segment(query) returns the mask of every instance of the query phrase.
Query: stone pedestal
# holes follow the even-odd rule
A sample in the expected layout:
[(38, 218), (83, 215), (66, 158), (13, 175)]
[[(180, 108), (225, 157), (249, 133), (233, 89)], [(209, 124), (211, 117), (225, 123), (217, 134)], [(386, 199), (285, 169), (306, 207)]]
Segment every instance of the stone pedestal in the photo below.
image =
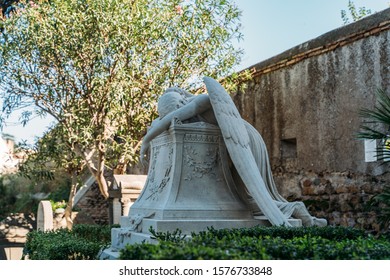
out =
[(117, 251), (122, 248), (128, 243), (147, 242), (154, 242), (150, 237), (149, 230), (152, 226), (156, 232), (172, 232), (179, 228), (185, 234), (207, 230), (208, 226), (216, 229), (250, 227), (261, 224), (268, 225), (268, 220), (261, 218), (254, 218), (249, 208), (239, 197), (229, 169), (230, 162), (219, 127), (201, 122), (188, 124), (173, 123), (169, 130), (154, 139), (151, 143), (151, 155), (147, 181), (139, 197), (130, 208), (129, 216), (121, 217), (121, 228), (112, 229), (112, 247), (104, 252), (102, 258), (117, 258)]
[[(173, 124), (169, 130), (152, 141), (150, 165), (147, 180), (143, 191), (137, 200), (132, 206), (130, 212), (130, 223), (137, 223), (140, 217), (152, 217), (156, 220), (206, 220), (229, 219), (251, 219), (252, 215), (246, 205), (239, 199), (229, 170), (227, 153), (218, 127), (201, 122), (189, 124)], [(143, 224), (136, 224), (140, 231), (145, 232)]]
[(136, 201), (140, 194), (143, 187), (144, 187), (147, 175), (125, 174), (127, 175), (113, 175), (114, 179), (112, 187), (109, 191), (110, 199), (110, 224), (119, 224), (121, 216), (128, 216), (131, 205)]

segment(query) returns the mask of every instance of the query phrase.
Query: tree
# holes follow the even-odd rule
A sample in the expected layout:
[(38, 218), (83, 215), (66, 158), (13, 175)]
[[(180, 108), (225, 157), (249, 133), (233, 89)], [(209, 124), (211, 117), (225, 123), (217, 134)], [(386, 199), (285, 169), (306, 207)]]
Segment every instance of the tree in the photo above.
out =
[(17, 110), (21, 110), (21, 122), (25, 123), (35, 115), (52, 115), (57, 123), (57, 132), (70, 154), (81, 158), (96, 179), (102, 194), (108, 198), (108, 187), (104, 175), (106, 169), (135, 163), (142, 138), (148, 125), (156, 116), (156, 98), (169, 86), (179, 86), (190, 90), (199, 89), (202, 76), (221, 77), (228, 76), (241, 57), (242, 51), (233, 49), (232, 40), (241, 38), (239, 19), (241, 13), (230, 0), (195, 0), (191, 1), (169, 0), (51, 0), (38, 3), (21, 1), (14, 12), (5, 20), (1, 21), (0, 48), (0, 93), (3, 99), (3, 113), (5, 118)]
[[(361, 139), (379, 140), (379, 145), (376, 152), (378, 160), (384, 160), (383, 163), (388, 163), (390, 158), (390, 96), (383, 90), (379, 89), (377, 92), (377, 105), (372, 109), (367, 108), (361, 109), (361, 116), (363, 120), (357, 137)], [(379, 207), (378, 219), (383, 229), (389, 230), (390, 222), (390, 186), (386, 186), (382, 192), (373, 196), (368, 204), (369, 209)]]
[[(348, 3), (348, 10), (352, 19), (353, 22), (357, 21), (368, 15), (369, 15), (372, 13), (370, 9), (366, 9), (365, 7), (361, 7), (357, 8), (352, 0), (349, 0)], [(350, 23), (350, 19), (347, 14), (347, 11), (343, 10), (341, 11), (341, 15), (344, 25), (345, 25)]]

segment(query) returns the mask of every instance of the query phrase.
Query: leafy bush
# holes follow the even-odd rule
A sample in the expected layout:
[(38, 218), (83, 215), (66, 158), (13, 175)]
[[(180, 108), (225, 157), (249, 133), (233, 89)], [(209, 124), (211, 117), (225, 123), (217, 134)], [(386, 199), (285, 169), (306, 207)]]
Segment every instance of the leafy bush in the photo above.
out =
[(380, 222), (381, 229), (385, 232), (389, 231), (390, 229), (390, 186), (385, 186), (382, 192), (375, 195), (368, 201), (367, 205), (367, 209), (369, 210), (373, 210), (377, 213), (379, 224)]
[(68, 260), (73, 259), (77, 260), (84, 259), (98, 259), (98, 255), (101, 248), (108, 246), (111, 240), (111, 226), (81, 225), (74, 225), (72, 230), (62, 229), (44, 232), (40, 231), (33, 231), (28, 234), (24, 250), (29, 259), (36, 260)]
[[(231, 229), (218, 230), (211, 228), (207, 231), (193, 234), (188, 238), (179, 231), (163, 233), (151, 230), (152, 236), (158, 240), (158, 244), (145, 243), (128, 245), (120, 252), (120, 259), (158, 260), (165, 259), (191, 260), (202, 259), (210, 259), (225, 260), (240, 259), (301, 260), (305, 259), (332, 260), (381, 259), (390, 259), (390, 236), (375, 237), (357, 229), (342, 227), (307, 227), (297, 228), (275, 227), (252, 227), (254, 228)], [(75, 225), (72, 231), (65, 229), (46, 232), (36, 231), (28, 233), (25, 251), (29, 258), (35, 260), (61, 260), (98, 259), (99, 251), (108, 246), (111, 240), (111, 226), (82, 225)]]
[(150, 232), (159, 240), (159, 244), (139, 244), (127, 245), (120, 253), (120, 259), (141, 259), (145, 260), (170, 259), (192, 260), (197, 259), (275, 259), (292, 260), (315, 259), (329, 260), (344, 259), (390, 259), (390, 238), (377, 238), (357, 229), (341, 227), (310, 227), (296, 228), (274, 227), (255, 227), (253, 228), (216, 230), (212, 228), (207, 231), (196, 234), (192, 234), (191, 238), (186, 238), (178, 232), (176, 234)]

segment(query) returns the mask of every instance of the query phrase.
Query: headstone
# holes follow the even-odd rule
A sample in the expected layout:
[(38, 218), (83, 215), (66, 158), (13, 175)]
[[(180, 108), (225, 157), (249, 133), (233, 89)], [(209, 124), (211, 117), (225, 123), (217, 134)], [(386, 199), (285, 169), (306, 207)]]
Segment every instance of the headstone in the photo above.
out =
[(21, 259), (23, 255), (23, 247), (5, 247), (4, 250), (6, 257), (7, 260), (21, 260)]
[(53, 212), (52, 207), (50, 201), (44, 200), (39, 203), (38, 207), (37, 218), (37, 229), (42, 231), (46, 231), (54, 229), (53, 228)]

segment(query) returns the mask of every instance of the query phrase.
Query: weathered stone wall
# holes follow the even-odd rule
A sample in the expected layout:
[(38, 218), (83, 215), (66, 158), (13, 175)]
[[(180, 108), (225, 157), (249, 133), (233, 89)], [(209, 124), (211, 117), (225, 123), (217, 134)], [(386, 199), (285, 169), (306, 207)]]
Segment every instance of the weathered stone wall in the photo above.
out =
[(380, 228), (374, 210), (368, 208), (368, 202), (373, 195), (383, 190), (383, 187), (389, 180), (388, 176), (373, 176), (365, 174), (360, 174), (347, 171), (343, 172), (331, 171), (318, 172), (310, 171), (299, 171), (293, 172), (274, 172), (276, 184), (280, 187), (281, 194), (291, 201), (303, 200), (309, 211), (319, 217), (324, 217), (328, 220), (330, 225), (338, 225), (355, 227), (377, 232)]
[(267, 145), (275, 178), (282, 193), (293, 200), (303, 200), (316, 215), (328, 218), (330, 224), (356, 226), (371, 229), (377, 226), (372, 214), (364, 210), (365, 203), (372, 195), (381, 191), (386, 181), (388, 166), (373, 162), (365, 162), (364, 142), (356, 139), (360, 123), (359, 112), (360, 108), (372, 108), (375, 103), (375, 92), (379, 87), (390, 94), (390, 8), (357, 22), (332, 31), (252, 67), (254, 78), (246, 83), (246, 88), (236, 93), (233, 98), (244, 118), (256, 127), (263, 137)]

